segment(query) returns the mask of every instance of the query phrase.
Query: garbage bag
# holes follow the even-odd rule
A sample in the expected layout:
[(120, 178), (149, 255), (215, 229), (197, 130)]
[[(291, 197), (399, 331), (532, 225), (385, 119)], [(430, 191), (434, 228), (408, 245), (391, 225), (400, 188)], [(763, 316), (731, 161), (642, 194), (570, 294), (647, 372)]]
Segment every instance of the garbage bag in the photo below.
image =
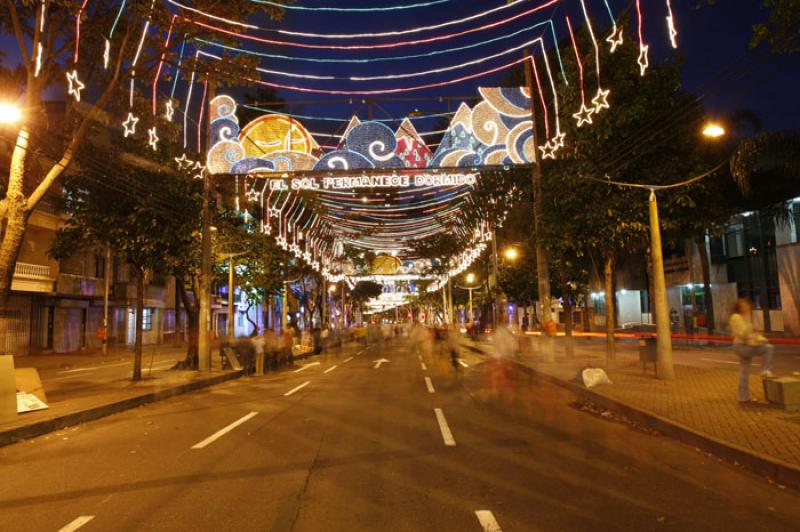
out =
[(585, 368), (581, 374), (583, 384), (588, 388), (603, 384), (613, 384), (603, 369), (597, 368)]

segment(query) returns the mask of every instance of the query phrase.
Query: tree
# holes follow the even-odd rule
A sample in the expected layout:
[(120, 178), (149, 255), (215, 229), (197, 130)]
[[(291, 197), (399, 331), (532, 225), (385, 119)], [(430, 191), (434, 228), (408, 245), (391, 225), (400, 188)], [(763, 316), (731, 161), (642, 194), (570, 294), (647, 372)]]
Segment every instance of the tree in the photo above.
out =
[[(596, 77), (590, 75), (586, 81), (587, 98), (582, 97), (581, 84), (577, 81), (561, 89), (560, 98), (561, 122), (568, 144), (559, 154), (561, 159), (544, 166), (543, 188), (547, 193), (544, 209), (543, 236), (549, 248), (558, 246), (559, 251), (577, 259), (587, 256), (602, 264), (606, 306), (606, 324), (608, 356), (612, 360), (615, 351), (614, 336), (614, 278), (619, 254), (640, 252), (648, 246), (647, 191), (639, 188), (613, 186), (602, 181), (607, 177), (620, 182), (643, 184), (667, 184), (692, 176), (702, 166), (696, 154), (696, 132), (699, 108), (693, 101), (680, 93), (680, 63), (672, 61), (652, 66), (642, 78), (637, 64), (638, 50), (634, 45), (618, 47), (614, 55), (605, 47), (601, 48), (600, 59), (602, 66), (601, 87), (611, 89), (608, 100), (612, 107), (592, 116), (592, 123), (579, 126), (573, 114), (585, 103), (589, 104), (598, 87)], [(578, 34), (578, 45), (584, 65), (594, 64), (594, 51), (585, 31)], [(570, 49), (562, 51), (568, 76), (573, 80), (579, 79), (574, 52)], [(665, 215), (661, 228), (667, 233), (678, 225), (675, 219)], [(674, 198), (668, 192), (661, 197), (668, 203)]]
[(173, 273), (183, 267), (184, 256), (191, 253), (196, 244), (195, 232), (199, 216), (199, 196), (195, 182), (170, 172), (147, 171), (127, 165), (117, 165), (111, 169), (91, 167), (82, 168), (81, 174), (69, 176), (65, 183), (64, 207), (70, 215), (64, 228), (57, 231), (51, 254), (56, 258), (68, 257), (77, 249), (94, 247), (100, 244), (109, 244), (117, 257), (133, 267), (136, 278), (136, 327), (133, 381), (141, 380), (142, 328), (145, 276), (152, 272)]
[[(167, 46), (167, 34), (182, 35), (187, 40), (201, 35), (205, 31), (188, 18), (173, 15), (167, 3), (144, 0), (131, 0), (122, 4), (115, 0), (45, 2), (3, 0), (4, 7), (0, 12), (0, 34), (12, 35), (18, 47), (25, 73), (24, 82), (21, 86), (25, 115), (17, 135), (9, 165), (8, 182), (0, 200), (0, 216), (7, 224), (0, 242), (0, 308), (5, 308), (17, 259), (30, 215), (48, 191), (62, 178), (86, 144), (94, 125), (110, 123), (118, 131), (121, 115), (107, 112), (115, 102), (126, 101), (129, 82), (135, 86), (152, 79), (165, 64), (173, 70), (178, 61), (176, 50), (182, 41), (174, 37)], [(254, 59), (224, 55), (223, 60), (205, 64), (190, 57), (183, 58), (182, 73), (193, 72), (202, 80), (220, 81), (234, 77), (225, 75), (254, 67)], [(242, 0), (202, 0), (193, 3), (193, 8), (217, 15), (234, 12), (242, 19), (260, 12), (273, 19), (280, 19), (284, 11), (269, 5)], [(67, 101), (66, 113), (62, 120), (48, 121), (44, 100), (45, 90), (65, 86), (65, 79), (73, 90), (64, 96)], [(160, 112), (139, 125), (141, 132), (149, 126), (161, 130), (166, 121)], [(108, 60), (103, 59), (105, 49)]]

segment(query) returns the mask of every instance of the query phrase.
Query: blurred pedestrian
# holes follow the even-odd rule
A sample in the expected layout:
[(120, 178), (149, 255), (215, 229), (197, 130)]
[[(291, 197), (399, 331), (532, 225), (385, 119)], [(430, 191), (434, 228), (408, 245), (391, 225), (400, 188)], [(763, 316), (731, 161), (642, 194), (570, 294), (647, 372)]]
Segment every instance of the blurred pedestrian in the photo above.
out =
[(771, 370), (774, 349), (764, 336), (754, 331), (752, 320), (752, 307), (748, 299), (738, 299), (734, 305), (733, 311), (729, 319), (729, 323), (733, 336), (733, 351), (738, 355), (740, 364), (740, 376), (738, 390), (738, 401), (743, 402), (750, 402), (749, 378), (750, 368), (753, 356), (763, 356), (761, 378), (768, 378), (775, 377)]

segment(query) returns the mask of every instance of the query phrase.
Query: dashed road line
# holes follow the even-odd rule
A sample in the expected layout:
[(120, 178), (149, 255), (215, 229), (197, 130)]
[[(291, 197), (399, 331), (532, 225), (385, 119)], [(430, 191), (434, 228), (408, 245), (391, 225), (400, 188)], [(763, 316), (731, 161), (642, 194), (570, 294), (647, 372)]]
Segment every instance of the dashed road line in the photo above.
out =
[(296, 370), (294, 370), (294, 373), (298, 373), (310, 367), (314, 366), (318, 366), (321, 364), (318, 360), (317, 362), (312, 362), (303, 366)]
[(426, 385), (426, 387), (429, 393), (435, 393), (435, 390), (431, 380), (429, 377), (425, 376), (424, 378)]
[(434, 408), (434, 410), (442, 435), (445, 446), (455, 446), (456, 444), (454, 438), (441, 408)]
[(502, 530), (491, 511), (487, 510), (476, 510), (475, 513), (481, 525), (484, 532), (502, 532)]
[(349, 357), (342, 362), (342, 364), (348, 363), (349, 361), (353, 360), (353, 356)]
[(325, 375), (326, 374), (334, 370), (339, 366), (336, 365), (334, 365), (324, 371)]
[(284, 396), (286, 397), (290, 396), (308, 385), (312, 381), (307, 381), (302, 384), (285, 393)]
[(253, 411), (213, 434), (207, 438), (196, 444), (191, 447), (193, 449), (201, 449), (209, 445), (218, 439), (255, 416), (259, 413), (254, 411)]
[(427, 371), (427, 367), (425, 363), (423, 362), (421, 362), (421, 368), (423, 371)]
[(469, 366), (469, 364), (462, 359), (458, 359), (459, 364), (461, 364), (464, 368), (468, 368)]
[(83, 515), (85, 516), (80, 516), (60, 529), (59, 532), (73, 532), (77, 530), (95, 518), (95, 516), (91, 515)]

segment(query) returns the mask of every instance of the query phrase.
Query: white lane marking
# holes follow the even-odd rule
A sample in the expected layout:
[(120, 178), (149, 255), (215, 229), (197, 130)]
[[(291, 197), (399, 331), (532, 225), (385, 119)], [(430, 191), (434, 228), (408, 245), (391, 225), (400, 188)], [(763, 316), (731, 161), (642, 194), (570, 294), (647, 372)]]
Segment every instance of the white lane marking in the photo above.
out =
[[(740, 363), (736, 361), (720, 360), (718, 359), (700, 358), (700, 360), (710, 362), (721, 363), (737, 365)], [(755, 367), (760, 367), (761, 363), (753, 363), (752, 366)]]
[(503, 532), (496, 520), (491, 511), (487, 510), (477, 510), (475, 513), (481, 525), (484, 532)]
[(255, 411), (253, 411), (232, 423), (191, 447), (193, 449), (201, 449), (209, 445), (218, 439), (255, 416), (259, 413)]
[(353, 357), (352, 356), (346, 359), (341, 363), (345, 364), (343, 363), (347, 363), (352, 360), (353, 360)]
[(302, 371), (310, 367), (314, 366), (318, 366), (321, 364), (318, 360), (317, 362), (313, 362), (305, 365), (296, 370), (294, 370), (294, 374)]
[(73, 532), (92, 520), (96, 517), (92, 515), (83, 515), (85, 516), (80, 516), (71, 522), (60, 529), (59, 532)]
[(336, 365), (334, 365), (324, 371), (325, 375), (326, 374), (334, 370), (339, 366)]
[(463, 359), (458, 359), (458, 361), (464, 368), (468, 368), (469, 366), (468, 362), (467, 364)]
[(434, 408), (434, 410), (442, 435), (445, 446), (455, 446), (456, 444), (443, 412), (441, 408)]
[(134, 361), (127, 361), (123, 362), (114, 364), (108, 364), (97, 366), (67, 370), (59, 371), (58, 374), (68, 373), (72, 373), (89, 371), (93, 371), (106, 368), (128, 365), (132, 365)]
[(423, 361), (421, 364), (421, 367), (423, 371), (427, 371), (427, 367), (425, 363)]
[(378, 369), (382, 364), (390, 362), (388, 359), (383, 358), (372, 361), (375, 363), (374, 368), (374, 369)]
[(311, 381), (306, 381), (306, 382), (285, 393), (284, 396), (290, 396), (296, 392), (300, 390), (309, 384), (310, 384)]
[(434, 388), (431, 380), (429, 377), (425, 376), (424, 378), (428, 392), (431, 393), (435, 393), (435, 389)]

